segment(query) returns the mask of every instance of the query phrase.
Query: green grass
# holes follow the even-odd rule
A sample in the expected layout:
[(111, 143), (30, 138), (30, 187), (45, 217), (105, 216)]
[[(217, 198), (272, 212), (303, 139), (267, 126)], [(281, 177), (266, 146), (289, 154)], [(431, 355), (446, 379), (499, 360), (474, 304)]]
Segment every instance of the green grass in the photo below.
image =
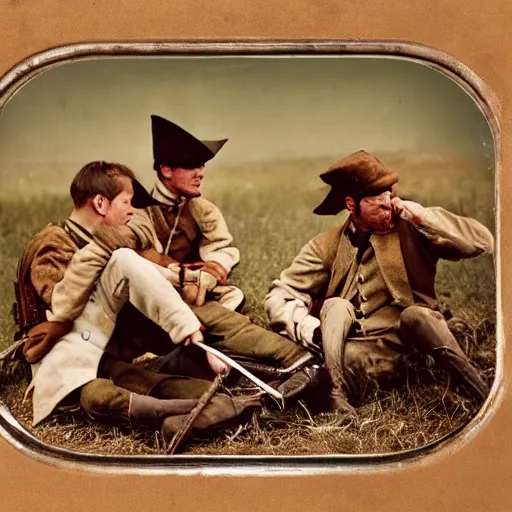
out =
[[(289, 161), (255, 164), (234, 168), (211, 167), (207, 172), (203, 188), (204, 196), (215, 202), (222, 210), (242, 255), (242, 260), (231, 275), (231, 282), (244, 290), (246, 297), (244, 312), (263, 325), (265, 321), (262, 302), (270, 284), (311, 237), (343, 221), (343, 213), (336, 217), (320, 217), (312, 214), (312, 210), (323, 198), (328, 188), (317, 178), (337, 157), (307, 161)], [(468, 421), (476, 411), (476, 405), (448, 389), (448, 380), (444, 374), (431, 369), (419, 377), (414, 371), (406, 388), (369, 397), (359, 409), (359, 421), (343, 427), (332, 427), (329, 415), (311, 415), (307, 409), (298, 407), (277, 419), (255, 421), (235, 437), (221, 436), (211, 443), (189, 446), (189, 453), (270, 454), (303, 453), (365, 453), (393, 451), (420, 446), (449, 432)], [(385, 163), (395, 168), (400, 174), (398, 193), (428, 205), (442, 206), (456, 213), (475, 217), (494, 231), (494, 178), (491, 164), (483, 159), (465, 159), (451, 155), (424, 155), (400, 153), (379, 155)], [(467, 320), (478, 334), (478, 344), (472, 347), (472, 356), (489, 383), (494, 377), (495, 346), (496, 288), (493, 256), (485, 256), (469, 261), (440, 263), (436, 286), (438, 294), (449, 306), (453, 313)], [(35, 196), (23, 199), (14, 197), (0, 200), (0, 349), (11, 344), (14, 330), (11, 314), (13, 298), (13, 281), (20, 252), (33, 233), (49, 222), (63, 220), (71, 210), (71, 200), (62, 196)], [(35, 435), (50, 443), (92, 453), (157, 453), (161, 447), (159, 438), (153, 434), (143, 435), (92, 424), (79, 415), (53, 418), (34, 430)], [(25, 426), (30, 425), (30, 404), (20, 402), (22, 386), (5, 378), (0, 398), (6, 402)]]

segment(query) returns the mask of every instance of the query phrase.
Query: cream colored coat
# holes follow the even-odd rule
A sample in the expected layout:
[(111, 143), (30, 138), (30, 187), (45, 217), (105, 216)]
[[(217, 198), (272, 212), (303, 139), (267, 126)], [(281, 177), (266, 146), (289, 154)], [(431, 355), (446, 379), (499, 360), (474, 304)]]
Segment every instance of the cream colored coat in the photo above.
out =
[[(46, 312), (49, 320), (75, 319), (72, 331), (63, 337), (39, 363), (33, 366), (34, 376), (27, 392), (33, 390), (33, 425), (37, 424), (50, 414), (57, 404), (72, 391), (96, 378), (98, 365), (114, 329), (117, 315), (122, 306), (129, 300), (144, 314), (168, 332), (171, 339), (178, 343), (200, 328), (200, 322), (165, 277), (166, 270), (142, 258), (129, 248), (123, 248), (112, 251), (113, 236), (98, 240), (98, 244), (92, 240), (80, 249), (61, 228), (56, 226), (46, 229), (38, 239), (38, 247), (31, 268), (32, 281), (37, 291), (46, 302), (51, 301), (51, 311)], [(118, 239), (115, 244), (130, 245), (128, 240)]]

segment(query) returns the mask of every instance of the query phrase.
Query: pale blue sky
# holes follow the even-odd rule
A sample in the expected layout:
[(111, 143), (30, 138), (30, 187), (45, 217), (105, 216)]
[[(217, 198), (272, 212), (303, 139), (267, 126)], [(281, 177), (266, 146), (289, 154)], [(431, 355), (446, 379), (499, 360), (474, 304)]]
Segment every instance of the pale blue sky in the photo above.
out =
[(249, 161), (325, 156), (339, 157), (362, 148), (371, 151), (417, 150), (433, 152), (449, 150), (465, 154), (492, 154), (492, 138), (486, 120), (473, 101), (458, 85), (442, 74), (418, 63), (388, 58), (338, 57), (297, 57), (278, 58), (130, 58), (74, 62), (48, 71), (29, 82), (7, 105), (0, 119), (0, 178), (4, 181), (14, 172), (23, 177), (36, 177), (40, 168), (70, 169), (70, 177), (87, 161), (99, 159), (119, 161), (131, 166), (142, 174), (150, 173), (152, 165), (150, 115), (157, 114), (171, 119), (202, 139), (230, 138), (215, 164), (233, 164)]

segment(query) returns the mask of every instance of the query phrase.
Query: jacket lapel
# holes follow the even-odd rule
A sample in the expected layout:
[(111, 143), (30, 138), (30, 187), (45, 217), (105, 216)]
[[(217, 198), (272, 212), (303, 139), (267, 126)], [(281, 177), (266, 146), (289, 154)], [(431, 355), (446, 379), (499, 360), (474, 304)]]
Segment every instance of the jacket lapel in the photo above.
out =
[(385, 235), (381, 235), (373, 234), (370, 240), (374, 248), (377, 261), (385, 282), (394, 300), (393, 304), (400, 306), (406, 307), (414, 304), (414, 299), (411, 291), (401, 250), (398, 230), (395, 229), (392, 233)]
[(331, 297), (335, 295), (341, 284), (347, 274), (351, 264), (355, 260), (357, 249), (353, 246), (348, 238), (345, 234), (345, 229), (348, 227), (346, 223), (344, 228), (341, 232), (340, 240), (332, 268), (331, 278), (329, 284), (326, 297)]

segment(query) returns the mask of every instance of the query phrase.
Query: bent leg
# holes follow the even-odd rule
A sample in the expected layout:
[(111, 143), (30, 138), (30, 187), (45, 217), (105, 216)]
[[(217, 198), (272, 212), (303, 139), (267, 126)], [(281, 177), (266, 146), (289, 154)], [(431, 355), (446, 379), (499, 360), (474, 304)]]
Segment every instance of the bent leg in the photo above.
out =
[(242, 356), (252, 360), (258, 360), (262, 362), (276, 363), (285, 368), (302, 358), (308, 356), (308, 352), (299, 345), (288, 339), (283, 337), (276, 333), (263, 328), (251, 322), (249, 318), (237, 312), (230, 310), (215, 302), (209, 302), (203, 306), (194, 308), (193, 311), (201, 322), (206, 328), (205, 336), (208, 343), (230, 356)]
[(442, 314), (429, 308), (418, 306), (411, 306), (403, 311), (400, 317), (400, 337), (413, 348), (424, 354), (431, 355), (439, 366), (448, 372), (457, 382), (461, 384), (478, 400), (483, 401), (489, 392), (488, 387), (463, 351), (450, 331)]
[(127, 423), (130, 399), (130, 391), (117, 386), (110, 380), (101, 378), (97, 378), (83, 386), (80, 391), (80, 405), (85, 412), (99, 422), (117, 423), (118, 422)]
[(326, 365), (330, 375), (333, 387), (332, 394), (336, 407), (343, 408), (346, 400), (347, 385), (345, 381), (343, 360), (344, 358), (344, 349), (345, 341), (351, 328), (355, 321), (354, 307), (348, 300), (340, 298), (330, 298), (325, 301), (320, 312), (320, 316), (322, 339), (322, 346)]
[(216, 286), (212, 291), (216, 301), (221, 305), (227, 309), (234, 311), (239, 310), (240, 306), (244, 301), (244, 296), (243, 291), (238, 288), (232, 285), (225, 286)]
[(131, 424), (134, 428), (152, 429), (156, 430), (160, 428), (164, 419), (169, 416), (188, 414), (197, 404), (197, 399), (158, 399), (154, 397), (134, 393), (116, 385), (108, 379), (97, 378), (84, 386), (80, 392), (80, 405), (87, 414), (100, 423), (117, 424)]
[(98, 282), (97, 288), (92, 295), (92, 300), (100, 300), (111, 320), (115, 320), (123, 305), (129, 301), (145, 315), (165, 330), (174, 342), (178, 343), (200, 328), (200, 323), (174, 287), (164, 276), (165, 269), (158, 269), (156, 265), (143, 258), (130, 249), (123, 248), (114, 251)]

